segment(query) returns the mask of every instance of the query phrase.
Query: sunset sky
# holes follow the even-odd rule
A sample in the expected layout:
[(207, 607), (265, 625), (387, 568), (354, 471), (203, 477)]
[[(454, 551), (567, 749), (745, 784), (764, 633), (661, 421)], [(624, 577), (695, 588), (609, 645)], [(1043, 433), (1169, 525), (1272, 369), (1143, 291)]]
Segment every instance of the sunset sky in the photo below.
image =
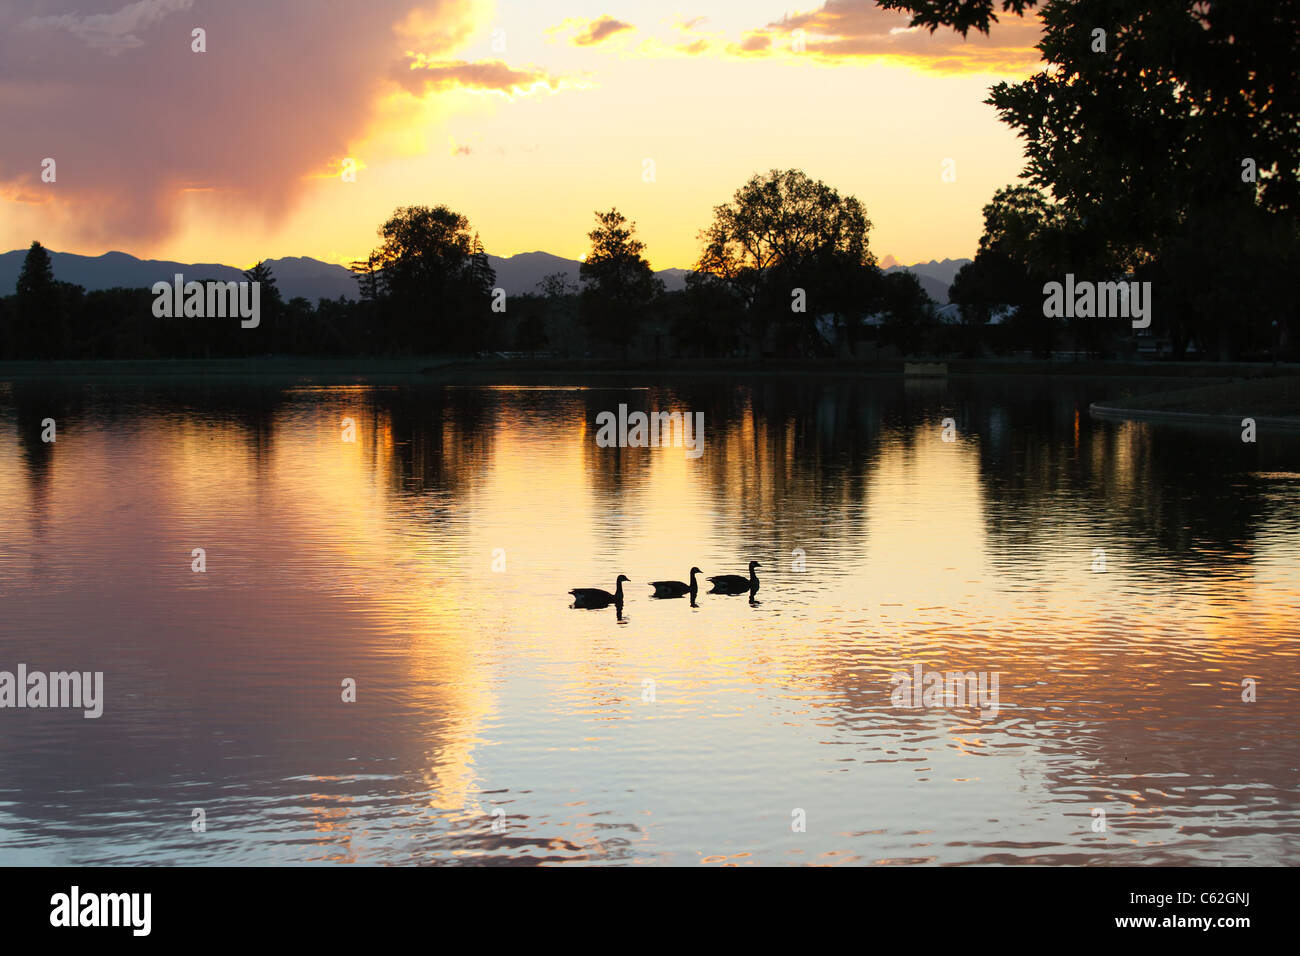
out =
[[(981, 228), (980, 210), (996, 189), (1015, 180), (1024, 164), (1019, 142), (982, 101), (993, 82), (1024, 77), (1037, 68), (1037, 22), (1006, 17), (989, 38), (907, 30), (907, 16), (879, 10), (871, 0), (834, 0), (791, 7), (754, 0), (489, 2), (485, 0), (371, 0), (363, 4), (322, 4), (317, 0), (11, 0), (0, 11), (0, 250), (25, 247), (34, 238), (55, 250), (94, 255), (116, 248), (142, 257), (248, 265), (258, 259), (302, 255), (346, 264), (377, 245), (376, 227), (399, 205), (444, 203), (467, 216), (493, 255), (543, 250), (576, 259), (586, 251), (594, 210), (616, 206), (637, 223), (654, 268), (692, 266), (712, 210), (755, 172), (794, 166), (863, 201), (874, 224), (870, 246), (885, 263), (973, 255)], [(205, 29), (207, 52), (191, 52), (191, 30)], [(56, 160), (57, 182), (40, 181), (44, 158)], [(355, 183), (338, 174), (348, 157), (358, 164)], [(956, 182), (940, 178), (947, 159), (955, 161)]]

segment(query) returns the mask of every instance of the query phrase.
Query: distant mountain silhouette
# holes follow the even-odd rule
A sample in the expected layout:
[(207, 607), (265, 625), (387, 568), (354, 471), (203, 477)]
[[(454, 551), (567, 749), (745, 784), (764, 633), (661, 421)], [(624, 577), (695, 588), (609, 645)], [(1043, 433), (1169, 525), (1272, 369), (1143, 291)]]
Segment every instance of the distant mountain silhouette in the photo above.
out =
[[(244, 270), (223, 264), (144, 260), (115, 250), (96, 257), (56, 252), (49, 252), (55, 278), (94, 290), (117, 287), (146, 288), (161, 280), (170, 282), (177, 272), (189, 279), (241, 280)], [(358, 298), (357, 284), (350, 271), (341, 266), (306, 257), (266, 259), (284, 299), (302, 296), (314, 304), (319, 299)], [(509, 296), (538, 292), (537, 284), (547, 275), (563, 271), (574, 285), (578, 283), (580, 262), (541, 252), (531, 252), (508, 257), (488, 256), (497, 276), (497, 283)], [(0, 295), (13, 294), (27, 249), (0, 254)], [(666, 269), (656, 273), (669, 291), (682, 290), (688, 270)]]
[(948, 303), (948, 291), (959, 268), (971, 262), (969, 258), (937, 260), (910, 266), (893, 265), (883, 270), (884, 272), (909, 271), (916, 275), (921, 285), (930, 297), (942, 306)]

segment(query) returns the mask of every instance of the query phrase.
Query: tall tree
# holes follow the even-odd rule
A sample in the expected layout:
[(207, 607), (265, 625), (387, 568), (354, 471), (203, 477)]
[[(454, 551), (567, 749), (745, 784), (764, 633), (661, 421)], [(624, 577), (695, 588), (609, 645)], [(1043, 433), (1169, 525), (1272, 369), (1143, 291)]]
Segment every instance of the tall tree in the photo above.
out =
[(33, 241), (25, 258), (16, 283), (16, 293), (22, 302), (36, 302), (54, 295), (55, 283), (51, 258), (39, 241)]
[(604, 213), (596, 212), (597, 227), (587, 234), (593, 246), (578, 270), (583, 286), (580, 303), (580, 318), (589, 335), (622, 348), (625, 357), (629, 346), (649, 311), (652, 301), (663, 292), (662, 282), (655, 277), (649, 263), (643, 256), (646, 245), (635, 236), (636, 226), (615, 209)]
[[(1295, 56), (1300, 27), (1300, 0), (1000, 0), (876, 0), (881, 7), (912, 12), (914, 26), (989, 33), (1000, 11), (1017, 16), (1040, 12), (1044, 30), (1040, 46), (1046, 69), (1021, 84), (998, 83), (990, 101), (1027, 140), (1031, 174), (1061, 199), (1081, 204), (1093, 199), (1115, 205), (1141, 199), (1143, 190), (1152, 190), (1163, 203), (1178, 195), (1194, 201), (1187, 188), (1196, 184), (1217, 196), (1235, 192), (1257, 193), (1266, 209), (1300, 217), (1300, 97), (1297, 93)], [(1244, 158), (1255, 159), (1258, 180), (1244, 184), (1240, 175)]]
[(465, 352), (480, 346), (491, 315), (490, 301), (495, 275), (476, 236), (471, 233), (467, 218), (443, 205), (434, 207), (416, 206), (398, 208), (379, 230), (384, 243), (371, 255), (370, 266), (381, 274), (382, 293), (388, 300), (392, 325), (390, 333), (410, 350)]
[(52, 262), (48, 253), (38, 241), (33, 241), (25, 258), (17, 280), (15, 294), (17, 319), (14, 335), (16, 351), (20, 358), (49, 358), (57, 356), (62, 345), (66, 319), (59, 287), (54, 278)]
[[(1294, 319), (1297, 296), (1272, 297), (1266, 310), (1249, 296), (1187, 295), (1206, 275), (1263, 276), (1300, 269), (1295, 251), (1300, 230), (1300, 99), (1295, 74), (1296, 37), (1300, 34), (1300, 0), (1001, 0), (1002, 14), (1041, 14), (1043, 70), (1023, 83), (998, 83), (988, 100), (1026, 142), (1028, 181), (1050, 192), (1089, 234), (1090, 267), (1122, 273), (1137, 271), (1156, 282), (1154, 322), (1179, 343), (1227, 331), (1224, 351), (1249, 348), (1273, 322)], [(996, 31), (996, 0), (879, 0), (881, 6), (912, 11), (917, 26)]]
[(363, 302), (373, 302), (379, 299), (384, 294), (386, 290), (382, 282), (382, 274), (378, 268), (376, 255), (372, 252), (365, 260), (357, 260), (350, 263), (349, 268), (357, 280), (359, 293)]
[(260, 322), (256, 329), (236, 337), (229, 347), (241, 354), (251, 354), (268, 352), (281, 353), (292, 351), (297, 331), (294, 326), (302, 323), (301, 312), (293, 314), (288, 310), (278, 287), (272, 270), (265, 260), (259, 260), (252, 268), (244, 272), (246, 281), (259, 283)]
[(872, 226), (860, 201), (853, 196), (841, 197), (837, 191), (797, 170), (772, 170), (764, 176), (755, 175), (735, 193), (732, 202), (715, 207), (713, 223), (700, 235), (705, 245), (695, 268), (725, 282), (740, 300), (749, 318), (747, 332), (752, 348), (760, 348), (768, 328), (775, 322), (794, 327), (798, 339), (807, 344), (815, 339), (813, 320), (818, 314), (837, 313), (862, 295), (863, 273), (877, 268), (866, 237)]

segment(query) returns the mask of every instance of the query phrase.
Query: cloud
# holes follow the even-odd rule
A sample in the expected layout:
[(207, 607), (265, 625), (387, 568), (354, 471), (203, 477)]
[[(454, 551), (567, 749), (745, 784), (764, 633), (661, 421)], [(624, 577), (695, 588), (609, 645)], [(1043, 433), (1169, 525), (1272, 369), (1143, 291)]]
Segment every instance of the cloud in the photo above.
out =
[(27, 30), (64, 29), (93, 48), (116, 54), (143, 45), (143, 41), (136, 34), (159, 22), (169, 14), (191, 8), (193, 0), (137, 0), (111, 13), (86, 15), (66, 14), (29, 18), (20, 25)]
[[(688, 19), (677, 15), (666, 21), (669, 32), (668, 36), (645, 34), (634, 49), (621, 48), (619, 52), (620, 56), (632, 55), (640, 58), (653, 59), (703, 55), (709, 53), (726, 54), (729, 41), (724, 31), (703, 29), (710, 19), (704, 16), (696, 16)], [(570, 20), (549, 32), (553, 32), (583, 21)]]
[[(76, 12), (48, 17), (48, 0), (4, 0), (0, 14), (0, 198), (42, 198), (41, 220), (68, 240), (85, 245), (154, 243), (175, 231), (188, 191), (210, 191), (231, 214), (257, 214), (271, 222), (283, 217), (325, 169), (352, 152), (382, 115), (378, 106), (399, 89), (424, 91), (460, 87), (516, 90), (538, 73), (495, 63), (466, 63), (453, 57), (470, 39), (485, 8), (478, 0), (369, 0), (361, 7), (325, 11), (317, 0), (223, 0), (198, 4), (183, 0), (78, 0)], [(57, 161), (57, 182), (42, 183), (40, 161), (47, 156)], [(191, 30), (205, 29), (207, 52), (191, 52)], [(411, 71), (412, 50), (424, 51), (426, 69)]]
[[(862, 63), (871, 60), (889, 60), (932, 72), (1026, 74), (1042, 66), (1036, 45), (1042, 32), (1037, 18), (1006, 16), (993, 28), (991, 36), (974, 33), (967, 39), (949, 30), (930, 31), (910, 28), (910, 14), (878, 7), (875, 0), (828, 0), (810, 12), (798, 12), (734, 36), (710, 27), (708, 17), (673, 16), (665, 33), (644, 35), (634, 49), (620, 48), (619, 55), (653, 59), (687, 56), (738, 59), (803, 57), (827, 65)], [(612, 18), (602, 17), (601, 21), (567, 20), (547, 33), (577, 33), (570, 41), (580, 45), (588, 27)]]
[(735, 55), (810, 55), (823, 62), (842, 62), (881, 57), (901, 58), (911, 65), (939, 72), (1026, 72), (1040, 65), (1040, 53), (1035, 47), (1041, 32), (1037, 18), (1008, 16), (998, 23), (988, 36), (972, 32), (968, 39), (944, 28), (932, 34), (924, 28), (909, 28), (910, 14), (879, 8), (873, 0), (829, 0), (813, 12), (793, 14), (747, 33), (740, 43), (732, 44), (729, 52)]
[(581, 18), (569, 18), (546, 32), (550, 34), (571, 33), (570, 42), (576, 46), (594, 46), (617, 34), (636, 30), (633, 25), (616, 19), (606, 14), (593, 20), (588, 20)]
[(602, 16), (589, 24), (586, 30), (575, 37), (573, 42), (577, 45), (593, 45), (621, 32), (635, 30), (631, 24), (617, 20), (609, 16)]
[(422, 95), (428, 92), (458, 88), (495, 91), (509, 95), (527, 93), (539, 85), (555, 90), (561, 86), (561, 79), (537, 68), (515, 69), (500, 61), (443, 61), (430, 59), (421, 54), (415, 54), (408, 65), (395, 70), (394, 77), (407, 91)]

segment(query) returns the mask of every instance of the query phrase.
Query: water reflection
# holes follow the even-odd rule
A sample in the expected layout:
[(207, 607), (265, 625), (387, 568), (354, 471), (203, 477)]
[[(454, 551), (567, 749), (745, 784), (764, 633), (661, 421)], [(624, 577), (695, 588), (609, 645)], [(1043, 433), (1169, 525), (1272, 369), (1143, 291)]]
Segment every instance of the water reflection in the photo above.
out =
[[(60, 711), (0, 710), (0, 855), (8, 862), (700, 862), (704, 863), (1045, 862), (1295, 863), (1300, 814), (1291, 730), (1297, 716), (1297, 612), (1300, 608), (1300, 447), (1293, 441), (1090, 422), (1086, 407), (1132, 386), (1084, 380), (881, 380), (692, 384), (625, 389), (2, 385), (0, 395), (0, 668), (104, 670), (108, 703), (98, 722)], [(623, 568), (634, 582), (695, 564), (716, 576), (740, 572), (753, 560), (762, 568), (761, 600), (702, 594), (690, 601), (654, 600), (643, 583), (592, 612), (568, 608), (572, 584), (606, 587)], [(1000, 673), (1002, 702), (995, 718), (960, 709), (892, 708), (889, 676), (914, 667)], [(594, 417), (619, 406), (705, 413), (705, 452), (595, 446)], [(57, 421), (58, 442), (40, 441), (43, 419)], [(192, 809), (206, 810), (207, 832), (191, 831)], [(1242, 703), (1244, 679), (1258, 681), (1257, 702)], [(792, 810), (806, 812), (807, 832), (791, 830)], [(957, 440), (942, 440), (942, 419), (954, 419)], [(356, 681), (356, 703), (343, 702), (343, 681)], [(194, 548), (205, 551), (206, 572), (192, 571)]]

